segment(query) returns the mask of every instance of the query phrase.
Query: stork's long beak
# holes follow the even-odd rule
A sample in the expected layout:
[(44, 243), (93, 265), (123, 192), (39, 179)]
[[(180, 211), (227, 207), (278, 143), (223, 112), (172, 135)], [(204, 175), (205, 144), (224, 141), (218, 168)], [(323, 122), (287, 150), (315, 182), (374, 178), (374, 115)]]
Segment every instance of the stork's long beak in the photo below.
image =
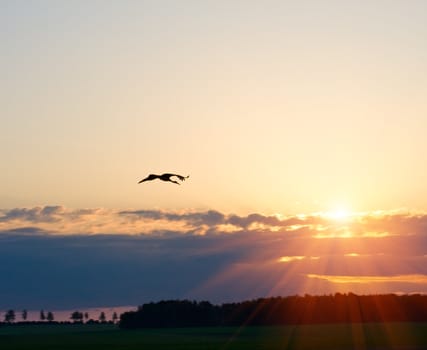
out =
[(141, 180), (137, 183), (139, 184), (146, 181), (147, 179), (146, 178)]

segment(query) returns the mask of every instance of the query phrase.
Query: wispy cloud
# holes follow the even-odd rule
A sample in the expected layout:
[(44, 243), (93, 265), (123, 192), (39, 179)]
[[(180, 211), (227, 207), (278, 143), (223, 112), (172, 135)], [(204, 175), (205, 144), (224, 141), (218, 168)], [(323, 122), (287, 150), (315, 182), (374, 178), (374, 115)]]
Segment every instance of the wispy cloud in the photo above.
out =
[(278, 259), (279, 262), (290, 262), (295, 261), (302, 260), (306, 258), (305, 256), (283, 256)]
[(309, 259), (314, 260), (320, 259), (320, 257), (316, 256), (283, 256), (278, 259), (278, 262), (285, 263), (296, 261), (300, 261), (305, 259)]
[(421, 274), (398, 275), (384, 276), (343, 276), (308, 274), (307, 273), (307, 277), (311, 278), (315, 278), (325, 280), (329, 282), (340, 284), (351, 284), (355, 283), (359, 284), (362, 283), (366, 284), (379, 283), (383, 284), (388, 283), (404, 283), (423, 284), (427, 284), (427, 275)]
[(62, 216), (64, 215), (66, 211), (64, 207), (60, 206), (43, 206), (45, 207), (22, 208), (16, 208), (9, 210), (2, 210), (2, 216), (0, 216), (0, 222), (13, 222), (20, 221), (42, 223), (48, 222), (47, 223), (60, 221)]
[(99, 208), (72, 209), (61, 206), (43, 206), (39, 207), (6, 209), (0, 210), (0, 230), (4, 231), (9, 230), (23, 229), (27, 227), (38, 228), (46, 232), (62, 234), (112, 233), (133, 234), (151, 234), (163, 232), (174, 232), (178, 234), (208, 234), (248, 232), (275, 232), (279, 234), (293, 233), (302, 236), (309, 236), (319, 238), (352, 238), (356, 237), (375, 238), (383, 238), (393, 236), (427, 236), (427, 215), (394, 213), (368, 213), (353, 215), (344, 221), (317, 214), (300, 216), (290, 216), (268, 215), (257, 213), (246, 215), (227, 214), (214, 210), (198, 211), (192, 210), (174, 211), (152, 210), (119, 210)]

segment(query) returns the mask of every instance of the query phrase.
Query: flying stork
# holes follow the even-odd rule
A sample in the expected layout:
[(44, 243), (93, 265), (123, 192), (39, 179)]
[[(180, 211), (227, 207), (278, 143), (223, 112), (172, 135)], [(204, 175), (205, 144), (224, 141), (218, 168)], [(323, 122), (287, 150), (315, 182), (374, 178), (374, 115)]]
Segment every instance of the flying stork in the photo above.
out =
[(176, 174), (169, 173), (165, 173), (161, 175), (153, 174), (148, 175), (147, 177), (139, 181), (138, 184), (147, 181), (151, 181), (157, 179), (159, 179), (163, 181), (168, 181), (179, 185), (181, 184), (177, 181), (171, 179), (171, 177), (176, 177), (181, 181), (185, 181), (190, 176), (184, 176)]

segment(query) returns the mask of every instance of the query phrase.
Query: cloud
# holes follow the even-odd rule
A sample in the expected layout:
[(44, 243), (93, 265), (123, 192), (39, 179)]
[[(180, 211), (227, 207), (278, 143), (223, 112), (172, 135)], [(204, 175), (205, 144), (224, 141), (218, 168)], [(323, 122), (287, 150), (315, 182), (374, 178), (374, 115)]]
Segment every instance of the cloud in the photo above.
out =
[(0, 235), (5, 234), (13, 235), (16, 234), (26, 234), (30, 235), (43, 234), (48, 234), (51, 232), (42, 229), (38, 227), (34, 227), (28, 226), (30, 227), (22, 227), (10, 229), (2, 231), (0, 231)]
[(379, 283), (383, 284), (388, 283), (402, 283), (423, 284), (427, 284), (427, 275), (419, 274), (402, 275), (382, 276), (342, 276), (324, 275), (308, 274), (307, 277), (312, 278), (322, 279), (334, 283), (342, 284), (363, 283), (370, 284), (375, 283)]
[[(165, 298), (199, 298), (218, 302), (274, 295), (305, 294), (321, 294), (339, 292), (402, 292), (427, 291), (427, 273), (427, 245), (426, 216), (397, 213), (377, 215), (366, 214), (353, 216), (351, 220), (337, 221), (315, 215), (293, 216), (264, 215), (259, 213), (245, 215), (227, 214), (212, 210), (197, 211), (119, 210), (98, 208), (72, 209), (60, 206), (6, 209), (0, 211), (0, 274), (8, 277), (6, 283), (0, 284), (0, 308), (14, 307), (18, 308), (65, 307), (138, 304), (147, 301)], [(387, 234), (373, 235), (368, 232), (382, 232)], [(320, 233), (325, 236), (321, 239), (314, 239)]]
[(217, 211), (211, 210), (203, 212), (193, 212), (175, 213), (151, 210), (139, 210), (137, 211), (123, 211), (119, 212), (119, 215), (126, 216), (130, 217), (135, 220), (155, 220), (160, 221), (179, 222), (183, 222), (190, 226), (208, 226), (208, 227), (220, 225), (225, 223), (225, 215)]
[(136, 305), (145, 301), (167, 298), (182, 298), (190, 296), (193, 289), (227, 266), (241, 259), (245, 252), (241, 250), (223, 249), (212, 249), (212, 245), (216, 246), (218, 241), (212, 238), (195, 236), (175, 237), (160, 237), (141, 235), (42, 235), (30, 236), (15, 233), (14, 235), (1, 235), (0, 240), (0, 273), (5, 277), (0, 286), (0, 308), (36, 308), (51, 307), (59, 308), (83, 306), (121, 305), (125, 304)]
[[(238, 226), (242, 228), (247, 228), (254, 224), (261, 224), (266, 226), (275, 227), (285, 227), (290, 225), (289, 222), (280, 220), (277, 216), (267, 216), (259, 214), (254, 213), (247, 216), (243, 216), (231, 215), (228, 219), (228, 223)], [(292, 219), (295, 220), (295, 218)]]
[(294, 261), (297, 261), (305, 259), (311, 259), (315, 260), (320, 259), (320, 257), (314, 256), (283, 256), (278, 259), (278, 262), (286, 263)]
[(60, 206), (43, 206), (45, 207), (23, 208), (16, 208), (9, 210), (3, 210), (2, 216), (0, 216), (0, 222), (5, 222), (17, 220), (20, 220), (28, 222), (54, 222), (59, 221), (61, 216), (64, 212), (64, 207)]
[[(427, 239), (427, 215), (415, 214), (390, 213), (353, 215), (349, 220), (340, 221), (319, 215), (291, 216), (265, 215), (258, 213), (254, 213), (247, 215), (226, 214), (215, 210), (197, 211), (186, 210), (180, 211), (145, 210), (120, 210), (97, 208), (72, 209), (61, 206), (46, 206), (42, 207), (6, 209), (0, 210), (0, 232), (41, 232), (54, 234), (125, 234), (166, 236), (181, 235), (213, 235), (246, 233), (250, 232), (265, 236), (270, 235), (273, 240), (291, 239), (296, 245), (298, 240), (315, 237), (330, 240), (351, 238), (353, 243), (359, 242), (359, 248), (369, 253), (370, 247), (361, 245), (360, 241), (384, 242), (383, 246), (385, 250), (404, 238), (409, 242), (418, 242), (420, 247), (424, 247)], [(323, 243), (317, 242), (318, 246), (322, 247)], [(353, 253), (366, 253), (357, 251)]]

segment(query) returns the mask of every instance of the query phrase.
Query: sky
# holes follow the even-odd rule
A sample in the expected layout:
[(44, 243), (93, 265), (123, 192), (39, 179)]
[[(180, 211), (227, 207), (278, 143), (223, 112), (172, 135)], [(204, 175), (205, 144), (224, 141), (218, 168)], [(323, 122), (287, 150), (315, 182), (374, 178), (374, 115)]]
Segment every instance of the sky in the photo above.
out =
[[(64, 307), (129, 305), (169, 297), (207, 298), (218, 301), (276, 294), (346, 291), (427, 292), (427, 271), (423, 268), (427, 254), (425, 217), (427, 208), (426, 117), (427, 64), (427, 2), (419, 0), (325, 1), (305, 0), (297, 1), (103, 1), (1, 0), (0, 5), (0, 156), (2, 167), (0, 174), (0, 268), (9, 283), (0, 285), (0, 307)], [(170, 172), (191, 176), (180, 186), (159, 181), (137, 184), (146, 174)]]

